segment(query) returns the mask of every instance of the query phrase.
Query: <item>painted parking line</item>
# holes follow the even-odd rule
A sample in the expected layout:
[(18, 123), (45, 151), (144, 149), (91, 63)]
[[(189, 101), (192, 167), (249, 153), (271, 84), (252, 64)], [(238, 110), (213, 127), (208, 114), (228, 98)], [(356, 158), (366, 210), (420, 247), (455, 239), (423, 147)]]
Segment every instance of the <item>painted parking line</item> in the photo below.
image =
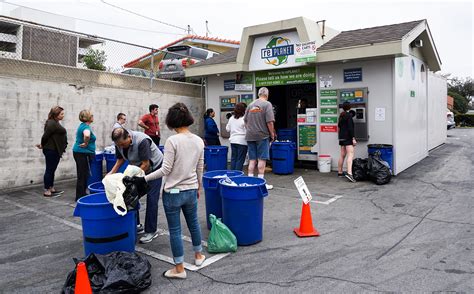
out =
[(320, 204), (328, 205), (343, 197), (344, 196), (339, 195), (335, 195), (334, 197), (328, 200), (324, 201), (313, 200), (309, 202)]
[[(12, 205), (25, 210), (45, 217), (56, 222), (60, 223), (75, 229), (82, 231), (82, 226), (73, 222), (69, 221), (42, 211), (27, 206), (12, 200), (8, 199), (3, 196), (0, 196), (1, 200)], [(220, 254), (216, 254), (206, 259), (202, 265), (198, 267), (192, 264), (184, 262), (183, 264), (185, 268), (191, 271), (197, 271), (208, 266), (231, 254), (229, 253), (224, 253)], [(151, 257), (174, 265), (173, 258), (167, 256), (148, 249), (143, 248), (139, 246), (136, 246), (136, 251), (142, 253)], [(169, 231), (162, 229), (158, 228), (158, 232), (160, 236), (169, 236)], [(191, 238), (187, 236), (182, 235), (182, 240), (188, 242), (192, 242)], [(202, 241), (202, 246), (205, 247), (208, 245), (206, 241)], [(63, 205), (69, 205), (62, 202)], [(56, 203), (61, 201), (55, 201)], [(36, 194), (33, 195), (37, 196)]]

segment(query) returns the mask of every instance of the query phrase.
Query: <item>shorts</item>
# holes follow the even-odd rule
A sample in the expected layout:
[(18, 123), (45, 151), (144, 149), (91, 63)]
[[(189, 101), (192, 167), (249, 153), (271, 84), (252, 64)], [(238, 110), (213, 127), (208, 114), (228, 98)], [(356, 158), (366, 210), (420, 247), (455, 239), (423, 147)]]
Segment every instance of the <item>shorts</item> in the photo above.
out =
[(248, 150), (249, 160), (255, 160), (259, 159), (264, 160), (268, 160), (269, 158), (269, 139), (268, 138), (258, 141), (249, 141), (247, 142), (248, 146)]
[(351, 140), (340, 140), (339, 143), (340, 146), (351, 146), (353, 145), (353, 141)]

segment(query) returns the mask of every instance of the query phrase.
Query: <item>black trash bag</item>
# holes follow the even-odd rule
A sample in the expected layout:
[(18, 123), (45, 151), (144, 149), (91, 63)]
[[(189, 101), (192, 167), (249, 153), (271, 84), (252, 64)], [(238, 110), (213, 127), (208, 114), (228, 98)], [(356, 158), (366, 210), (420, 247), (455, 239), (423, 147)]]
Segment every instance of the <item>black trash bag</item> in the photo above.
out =
[(122, 180), (123, 184), (125, 185), (126, 189), (123, 193), (124, 202), (126, 205), (128, 210), (136, 209), (138, 205), (140, 198), (147, 194), (149, 187), (144, 179), (140, 181), (138, 177), (133, 177), (125, 176)]
[(376, 151), (373, 155), (369, 155), (368, 164), (368, 171), (369, 179), (378, 185), (381, 185), (389, 183), (392, 177), (391, 170), (388, 163), (382, 160), (380, 156), (380, 151)]
[(368, 159), (365, 159), (357, 158), (353, 160), (352, 169), (353, 176), (356, 181), (364, 181), (368, 179)]
[[(85, 261), (91, 286), (93, 293), (117, 293), (121, 294), (128, 293), (140, 293), (149, 287), (152, 283), (150, 270), (151, 266), (147, 259), (135, 253), (124, 252), (120, 251), (111, 253), (106, 255), (99, 255), (91, 254), (82, 260), (73, 259), (77, 266), (78, 262)], [(76, 275), (76, 268), (68, 274), (68, 275), (62, 291), (65, 294), (74, 294)]]

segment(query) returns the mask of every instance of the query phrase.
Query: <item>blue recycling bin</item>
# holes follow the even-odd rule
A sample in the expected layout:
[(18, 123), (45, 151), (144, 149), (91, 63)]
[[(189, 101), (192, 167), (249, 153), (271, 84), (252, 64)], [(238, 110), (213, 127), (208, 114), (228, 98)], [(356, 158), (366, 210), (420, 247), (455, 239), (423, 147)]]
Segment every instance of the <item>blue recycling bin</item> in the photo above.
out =
[(226, 146), (206, 146), (204, 149), (204, 158), (206, 166), (206, 170), (208, 171), (221, 170), (226, 170), (227, 168), (227, 161), (228, 147)]
[[(231, 178), (238, 186), (232, 186), (227, 184), (220, 180), (220, 188), (222, 199), (222, 203), (223, 221), (236, 236), (238, 245), (250, 245), (259, 242), (263, 239), (263, 215), (264, 199), (268, 194), (265, 179), (243, 176)], [(240, 186), (243, 184), (247, 186)]]
[(96, 182), (89, 185), (88, 184), (88, 188), (90, 192), (90, 194), (101, 193), (101, 192), (105, 192), (105, 190), (104, 186), (102, 182)]
[[(111, 171), (117, 160), (116, 155), (113, 153), (105, 153), (104, 155), (106, 163), (106, 171), (109, 172)], [(128, 165), (129, 164), (128, 161), (125, 161), (119, 169), (118, 171), (119, 173), (123, 173)]]
[(284, 128), (286, 129), (281, 129), (277, 130), (277, 139), (280, 141), (288, 141), (296, 143), (297, 139), (297, 129), (295, 128)]
[(78, 200), (74, 212), (74, 216), (81, 218), (83, 233), (83, 240), (85, 256), (87, 256), (91, 253), (102, 254), (106, 254), (117, 251), (135, 252), (136, 230), (136, 210), (130, 210), (126, 215), (122, 216), (118, 215), (113, 208), (112, 204), (108, 202), (105, 193), (98, 193), (83, 197)]
[(100, 153), (96, 153), (94, 157), (90, 163), (90, 174), (87, 181), (87, 185), (89, 185), (96, 182), (100, 182), (102, 180), (103, 176), (103, 164), (104, 154), (105, 153), (101, 152)]
[(393, 171), (393, 145), (385, 144), (369, 144), (368, 147), (368, 154), (371, 155), (375, 154), (376, 151), (380, 151), (381, 159), (385, 161), (389, 164), (391, 171)]
[(291, 142), (273, 142), (271, 147), (272, 155), (272, 167), (273, 173), (278, 174), (293, 174), (294, 170), (295, 157), (296, 147), (295, 143)]
[(209, 214), (213, 214), (218, 218), (222, 218), (222, 201), (219, 186), (219, 182), (223, 177), (215, 178), (217, 176), (226, 176), (233, 179), (235, 177), (241, 176), (244, 174), (242, 171), (232, 170), (219, 170), (215, 171), (209, 171), (203, 174), (203, 185), (205, 193), (206, 216), (207, 222), (207, 227), (210, 231), (211, 227), (209, 218)]

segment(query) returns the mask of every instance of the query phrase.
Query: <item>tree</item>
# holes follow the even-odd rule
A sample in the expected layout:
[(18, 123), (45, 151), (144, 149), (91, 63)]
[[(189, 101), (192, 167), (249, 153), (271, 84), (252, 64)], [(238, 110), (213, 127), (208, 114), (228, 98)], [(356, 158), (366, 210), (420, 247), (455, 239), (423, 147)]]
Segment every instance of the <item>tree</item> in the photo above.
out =
[(107, 57), (104, 51), (103, 50), (95, 49), (89, 49), (87, 53), (84, 57), (84, 63), (88, 69), (91, 69), (104, 71), (106, 68), (104, 64), (105, 64)]
[(473, 96), (474, 96), (474, 82), (472, 78), (471, 77), (463, 78), (454, 77), (454, 78), (449, 80), (448, 89), (448, 91), (455, 92), (466, 98)]
[(449, 90), (448, 95), (454, 98), (454, 111), (459, 113), (462, 114), (466, 113), (468, 110), (468, 99), (464, 97), (458, 93), (451, 91), (450, 92)]

